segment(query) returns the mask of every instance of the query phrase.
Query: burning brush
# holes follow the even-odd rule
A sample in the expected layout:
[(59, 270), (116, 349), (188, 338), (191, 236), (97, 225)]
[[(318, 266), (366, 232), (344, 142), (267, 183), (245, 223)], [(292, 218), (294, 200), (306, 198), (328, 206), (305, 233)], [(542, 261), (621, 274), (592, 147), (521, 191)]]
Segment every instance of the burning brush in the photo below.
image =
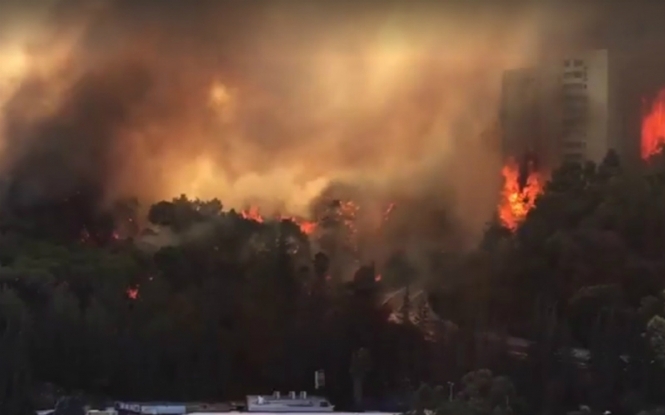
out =
[(642, 119), (641, 134), (641, 158), (646, 161), (656, 155), (661, 154), (665, 143), (665, 87), (658, 94), (649, 104), (645, 99), (645, 111)]
[(509, 159), (502, 169), (502, 175), (504, 179), (504, 183), (501, 195), (501, 200), (498, 209), (499, 218), (503, 226), (513, 231), (517, 228), (520, 223), (525, 219), (529, 211), (535, 206), (535, 202), (539, 194), (542, 193), (543, 185), (543, 180), (538, 171), (538, 164), (535, 156), (527, 154), (519, 163), (513, 159)]

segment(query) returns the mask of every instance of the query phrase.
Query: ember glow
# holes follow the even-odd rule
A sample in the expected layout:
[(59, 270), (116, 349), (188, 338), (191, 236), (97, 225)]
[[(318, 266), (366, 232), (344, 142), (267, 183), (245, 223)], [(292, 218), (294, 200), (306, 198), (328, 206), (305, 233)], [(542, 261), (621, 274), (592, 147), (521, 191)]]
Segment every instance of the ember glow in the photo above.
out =
[(310, 221), (300, 221), (302, 222), (297, 222), (301, 230), (304, 234), (309, 235), (313, 233), (316, 230), (317, 226), (316, 222)]
[(502, 174), (504, 181), (498, 212), (499, 218), (502, 224), (507, 228), (514, 231), (525, 218), (530, 210), (535, 206), (535, 202), (538, 196), (542, 191), (542, 179), (538, 173), (532, 168), (528, 168), (528, 176), (524, 182), (523, 187), (520, 183), (520, 169), (517, 163), (511, 160), (502, 168)]
[(134, 300), (138, 299), (139, 295), (139, 287), (137, 286), (133, 287), (131, 287), (126, 290), (126, 294), (129, 299)]
[(643, 160), (647, 160), (655, 155), (660, 154), (665, 143), (665, 87), (649, 105), (642, 120), (641, 145), (641, 155)]
[(260, 223), (271, 221), (288, 221), (297, 225), (302, 233), (310, 237), (316, 235), (323, 222), (339, 224), (344, 231), (348, 242), (351, 247), (358, 249), (359, 226), (366, 228), (370, 226), (375, 231), (381, 232), (391, 219), (391, 213), (395, 210), (396, 202), (389, 202), (386, 207), (374, 212), (376, 216), (372, 218), (372, 209), (365, 208), (365, 216), (359, 218), (359, 213), (362, 209), (360, 204), (352, 200), (335, 200), (327, 203), (331, 210), (316, 217), (308, 219), (302, 216), (285, 215), (280, 213), (268, 214), (263, 214), (258, 206), (251, 206), (238, 212), (245, 219)]

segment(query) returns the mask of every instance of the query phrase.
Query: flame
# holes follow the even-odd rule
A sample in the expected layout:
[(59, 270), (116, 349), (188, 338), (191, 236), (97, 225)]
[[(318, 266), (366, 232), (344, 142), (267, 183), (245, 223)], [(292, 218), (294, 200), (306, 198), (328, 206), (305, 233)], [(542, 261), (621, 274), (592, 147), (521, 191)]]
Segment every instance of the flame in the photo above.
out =
[[(51, 107), (74, 111), (79, 85), (112, 67), (123, 83), (117, 90), (124, 90), (125, 61), (138, 66), (152, 81), (140, 88), (144, 93), (114, 134), (108, 196), (135, 196), (148, 204), (182, 194), (201, 199), (221, 198), (228, 207), (238, 208), (255, 198), (286, 205), (285, 213), (301, 215), (329, 184), (340, 181), (421, 182), (420, 164), (433, 158), (447, 160), (457, 148), (455, 129), (459, 120), (473, 119), (471, 136), (494, 118), (494, 110), (473, 105), (476, 94), (468, 94), (469, 87), (478, 87), (490, 98), (500, 92), (494, 76), (497, 68), (523, 66), (538, 50), (531, 45), (538, 26), (529, 13), (515, 15), (506, 26), (489, 13), (490, 23), (455, 12), (403, 19), (391, 11), (361, 18), (357, 24), (327, 24), (294, 43), (289, 36), (266, 36), (270, 33), (308, 33), (310, 16), (301, 21), (301, 13), (285, 13), (287, 20), (259, 17), (255, 29), (241, 33), (228, 52), (222, 44), (197, 43), (198, 36), (183, 36), (159, 18), (145, 25), (140, 18), (124, 20), (124, 5), (106, 10), (80, 13), (74, 6), (71, 19), (36, 18), (28, 27), (21, 17), (19, 34), (5, 41), (0, 54), (0, 84), (6, 78), (12, 90), (21, 83), (31, 87), (35, 71), (39, 91), (28, 94), (25, 111), (38, 113), (36, 125), (48, 124)], [(207, 34), (227, 30), (212, 10), (194, 8), (207, 11), (199, 29)], [(97, 36), (97, 22), (104, 21), (103, 36)], [(310, 233), (316, 227), (309, 223), (300, 225)], [(41, 111), (42, 94), (49, 107)], [(12, 107), (23, 102), (12, 98)], [(252, 64), (246, 66), (247, 56), (251, 56)]]
[(317, 226), (316, 222), (310, 221), (303, 221), (299, 223), (297, 222), (302, 232), (307, 235), (311, 235), (316, 230)]
[(517, 227), (526, 217), (528, 213), (535, 205), (536, 198), (542, 191), (542, 180), (538, 173), (530, 169), (525, 185), (521, 188), (519, 177), (520, 176), (519, 167), (514, 161), (511, 161), (502, 168), (502, 175), (504, 178), (504, 185), (502, 190), (501, 199), (498, 210), (499, 218), (504, 227), (514, 231)]
[(663, 144), (665, 144), (665, 88), (663, 88), (652, 102), (650, 107), (642, 119), (641, 144), (641, 155), (643, 160), (647, 160), (653, 156), (661, 153)]
[[(316, 230), (318, 224), (314, 221), (303, 219), (298, 217), (281, 215), (282, 214), (277, 214), (273, 219), (280, 220), (285, 220), (290, 221), (298, 225), (302, 233), (309, 236), (313, 234)], [(265, 222), (265, 218), (260, 212), (259, 207), (250, 207), (240, 212), (241, 216), (246, 219), (261, 223)]]
[(129, 299), (134, 300), (138, 299), (139, 293), (139, 287), (137, 286), (135, 287), (131, 287), (126, 290), (126, 294)]
[(257, 222), (262, 223), (264, 222), (264, 220), (260, 213), (258, 208), (256, 207), (251, 207), (249, 208), (244, 210), (240, 213), (243, 218)]

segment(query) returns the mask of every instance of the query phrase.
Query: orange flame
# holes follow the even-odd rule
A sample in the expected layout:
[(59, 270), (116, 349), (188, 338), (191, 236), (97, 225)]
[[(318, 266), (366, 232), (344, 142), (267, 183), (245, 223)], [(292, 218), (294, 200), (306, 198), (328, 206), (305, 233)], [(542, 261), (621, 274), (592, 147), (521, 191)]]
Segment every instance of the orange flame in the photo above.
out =
[(536, 198), (542, 191), (542, 184), (541, 179), (537, 172), (530, 170), (525, 185), (521, 188), (519, 177), (519, 166), (513, 161), (511, 161), (502, 168), (502, 175), (504, 179), (504, 185), (502, 190), (501, 199), (498, 210), (498, 214), (502, 224), (507, 228), (514, 231), (517, 227), (526, 217), (528, 213), (535, 205)]
[(315, 231), (317, 227), (317, 223), (316, 222), (308, 221), (295, 221), (299, 226), (301, 231), (306, 235), (311, 235)]
[(643, 117), (641, 131), (641, 155), (643, 160), (647, 160), (652, 157), (662, 152), (662, 147), (665, 143), (665, 89), (662, 89), (657, 96), (652, 102), (650, 107)]
[[(278, 215), (275, 215), (275, 219), (280, 220), (285, 220), (290, 221), (298, 225), (302, 233), (306, 235), (311, 235), (316, 231), (317, 227), (317, 223), (313, 221), (310, 221), (300, 218), (290, 216)], [(263, 218), (258, 207), (250, 207), (240, 212), (241, 216), (246, 219), (261, 223), (265, 222), (264, 216)]]
[(261, 223), (265, 221), (264, 220), (260, 213), (258, 208), (256, 207), (251, 207), (247, 209), (240, 212), (241, 216), (246, 219)]

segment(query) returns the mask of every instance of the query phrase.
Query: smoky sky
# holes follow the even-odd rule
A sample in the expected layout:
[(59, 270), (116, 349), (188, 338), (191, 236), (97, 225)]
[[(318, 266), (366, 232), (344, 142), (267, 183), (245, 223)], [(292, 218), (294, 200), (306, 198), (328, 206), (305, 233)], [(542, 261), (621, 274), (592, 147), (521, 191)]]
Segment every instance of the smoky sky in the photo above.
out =
[(148, 202), (183, 194), (203, 198), (218, 197), (230, 208), (250, 204), (306, 216), (319, 196), (342, 182), (378, 208), (397, 200), (405, 218), (418, 212), (445, 212), (446, 221), (462, 232), (477, 234), (493, 213), (500, 184), (497, 115), (502, 70), (533, 64), (554, 35), (542, 35), (559, 22), (567, 23), (566, 43), (585, 30), (589, 15), (562, 11), (555, 15), (550, 2), (486, 2), (320, 1), (119, 1), (60, 1), (7, 4), (3, 19), (7, 22), (0, 34), (0, 93), (3, 151), (0, 167), (16, 184), (16, 198), (28, 204), (40, 199), (65, 197), (81, 187), (98, 189), (100, 207), (114, 198), (133, 196)]

